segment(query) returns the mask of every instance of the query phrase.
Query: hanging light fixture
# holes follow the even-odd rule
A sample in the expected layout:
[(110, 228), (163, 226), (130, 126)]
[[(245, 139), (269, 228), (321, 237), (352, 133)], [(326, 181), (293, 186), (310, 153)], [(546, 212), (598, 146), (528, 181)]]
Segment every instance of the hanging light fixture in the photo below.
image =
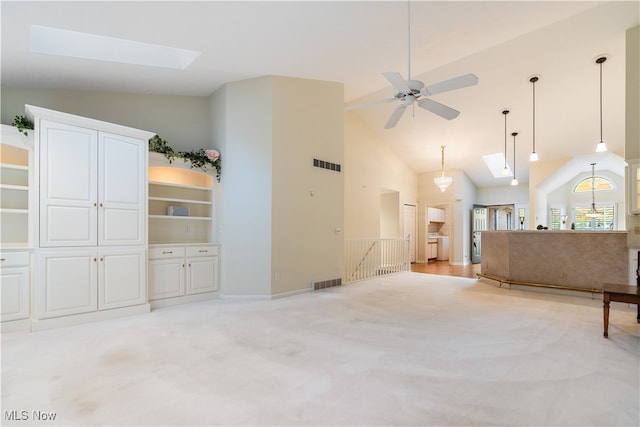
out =
[(584, 215), (587, 217), (593, 218), (602, 215), (596, 210), (595, 197), (595, 167), (596, 163), (591, 163), (592, 171), (592, 180), (591, 184), (592, 194), (592, 199), (591, 210), (587, 213)]
[(452, 182), (453, 178), (448, 176), (445, 176), (444, 171), (444, 151), (445, 147), (443, 144), (441, 147), (441, 176), (434, 178), (434, 182), (437, 187), (442, 191), (440, 192), (445, 192), (448, 187)]
[(532, 162), (540, 160), (536, 151), (535, 140), (535, 83), (539, 80), (539, 76), (532, 76), (529, 81), (532, 83), (532, 88), (533, 88), (532, 92), (533, 108), (533, 118), (532, 122), (533, 126), (532, 152), (529, 159)]
[(504, 120), (505, 124), (504, 129), (504, 162), (503, 175), (506, 176), (510, 175), (510, 172), (507, 163), (507, 114), (509, 114), (509, 110), (503, 110), (502, 113), (504, 116)]
[(600, 65), (600, 140), (596, 147), (596, 152), (607, 152), (607, 147), (603, 140), (603, 132), (602, 127), (603, 129), (602, 110), (603, 110), (602, 103), (602, 64), (608, 59), (604, 56), (597, 58), (595, 62)]
[(518, 134), (517, 132), (513, 132), (511, 135), (513, 136), (513, 178), (511, 182), (512, 187), (513, 186), (517, 186), (518, 182), (516, 176), (516, 165), (515, 156), (516, 158), (515, 149), (515, 145), (516, 137)]

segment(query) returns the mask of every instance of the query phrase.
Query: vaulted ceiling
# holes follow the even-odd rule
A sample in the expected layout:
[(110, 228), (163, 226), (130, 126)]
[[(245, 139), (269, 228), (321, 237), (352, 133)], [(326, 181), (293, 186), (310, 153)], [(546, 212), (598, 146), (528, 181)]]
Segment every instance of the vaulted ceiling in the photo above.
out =
[[(266, 75), (277, 75), (343, 82), (346, 104), (391, 97), (394, 91), (381, 72), (397, 71), (406, 77), (408, 65), (408, 33), (411, 41), (411, 77), (430, 84), (471, 72), (479, 77), (479, 85), (436, 95), (431, 98), (462, 112), (450, 122), (422, 109), (408, 110), (394, 129), (382, 129), (395, 104), (380, 104), (347, 112), (367, 122), (416, 173), (440, 169), (440, 145), (446, 145), (446, 167), (463, 169), (478, 186), (509, 185), (509, 178), (496, 179), (490, 174), (481, 156), (504, 151), (504, 109), (509, 109), (508, 133), (517, 132), (516, 171), (520, 182), (528, 182), (528, 159), (532, 143), (532, 74), (541, 76), (536, 86), (536, 147), (542, 161), (592, 154), (599, 139), (599, 67), (593, 59), (604, 54), (608, 58), (603, 67), (603, 134), (610, 151), (624, 155), (625, 30), (640, 24), (638, 1), (511, 1), (401, 1), (195, 2), (28, 2), (2, 1), (2, 87), (62, 89), (207, 96), (228, 82)], [(31, 53), (29, 47), (31, 24), (200, 51), (201, 55), (185, 71)], [(512, 164), (513, 138), (509, 135), (507, 157)], [(411, 10), (410, 31), (408, 25), (408, 4)]]

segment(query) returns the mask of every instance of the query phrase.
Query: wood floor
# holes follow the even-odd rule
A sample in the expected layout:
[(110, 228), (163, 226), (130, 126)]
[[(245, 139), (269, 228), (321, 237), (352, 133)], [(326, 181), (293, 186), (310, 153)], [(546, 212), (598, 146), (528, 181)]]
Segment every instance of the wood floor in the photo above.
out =
[(477, 278), (476, 274), (481, 272), (480, 271), (481, 264), (469, 264), (464, 266), (450, 265), (448, 261), (432, 261), (428, 263), (413, 263), (410, 269), (414, 272), (442, 275), (454, 276), (472, 278)]

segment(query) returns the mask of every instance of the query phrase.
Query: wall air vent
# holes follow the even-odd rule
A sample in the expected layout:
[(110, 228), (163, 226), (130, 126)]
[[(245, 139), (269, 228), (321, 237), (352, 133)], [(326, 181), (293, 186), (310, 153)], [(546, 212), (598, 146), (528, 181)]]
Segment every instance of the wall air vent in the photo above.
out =
[(313, 166), (330, 170), (338, 172), (341, 172), (341, 165), (339, 164), (334, 163), (317, 159), (313, 159)]
[(316, 291), (317, 290), (328, 288), (330, 287), (341, 286), (342, 282), (342, 278), (336, 278), (338, 279), (333, 279), (322, 281), (316, 281), (311, 283), (312, 287), (312, 290)]

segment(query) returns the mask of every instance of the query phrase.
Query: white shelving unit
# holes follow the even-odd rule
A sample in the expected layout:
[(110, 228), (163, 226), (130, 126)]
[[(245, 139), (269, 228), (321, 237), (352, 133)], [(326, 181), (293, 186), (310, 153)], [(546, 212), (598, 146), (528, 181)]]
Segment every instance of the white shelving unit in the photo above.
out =
[(32, 162), (32, 136), (28, 137), (18, 132), (15, 127), (2, 125), (0, 144), (0, 213), (1, 217), (0, 242), (3, 248), (28, 248), (31, 244), (30, 222), (31, 192), (31, 174), (29, 166)]
[[(149, 157), (149, 188), (148, 192), (149, 230), (149, 298), (153, 308), (161, 306), (194, 301), (215, 297), (218, 289), (219, 245), (213, 242), (214, 218), (214, 177), (211, 173), (191, 168), (190, 164), (177, 159), (171, 163), (161, 154), (150, 152)], [(188, 215), (170, 215), (169, 210), (171, 206), (188, 209)]]

